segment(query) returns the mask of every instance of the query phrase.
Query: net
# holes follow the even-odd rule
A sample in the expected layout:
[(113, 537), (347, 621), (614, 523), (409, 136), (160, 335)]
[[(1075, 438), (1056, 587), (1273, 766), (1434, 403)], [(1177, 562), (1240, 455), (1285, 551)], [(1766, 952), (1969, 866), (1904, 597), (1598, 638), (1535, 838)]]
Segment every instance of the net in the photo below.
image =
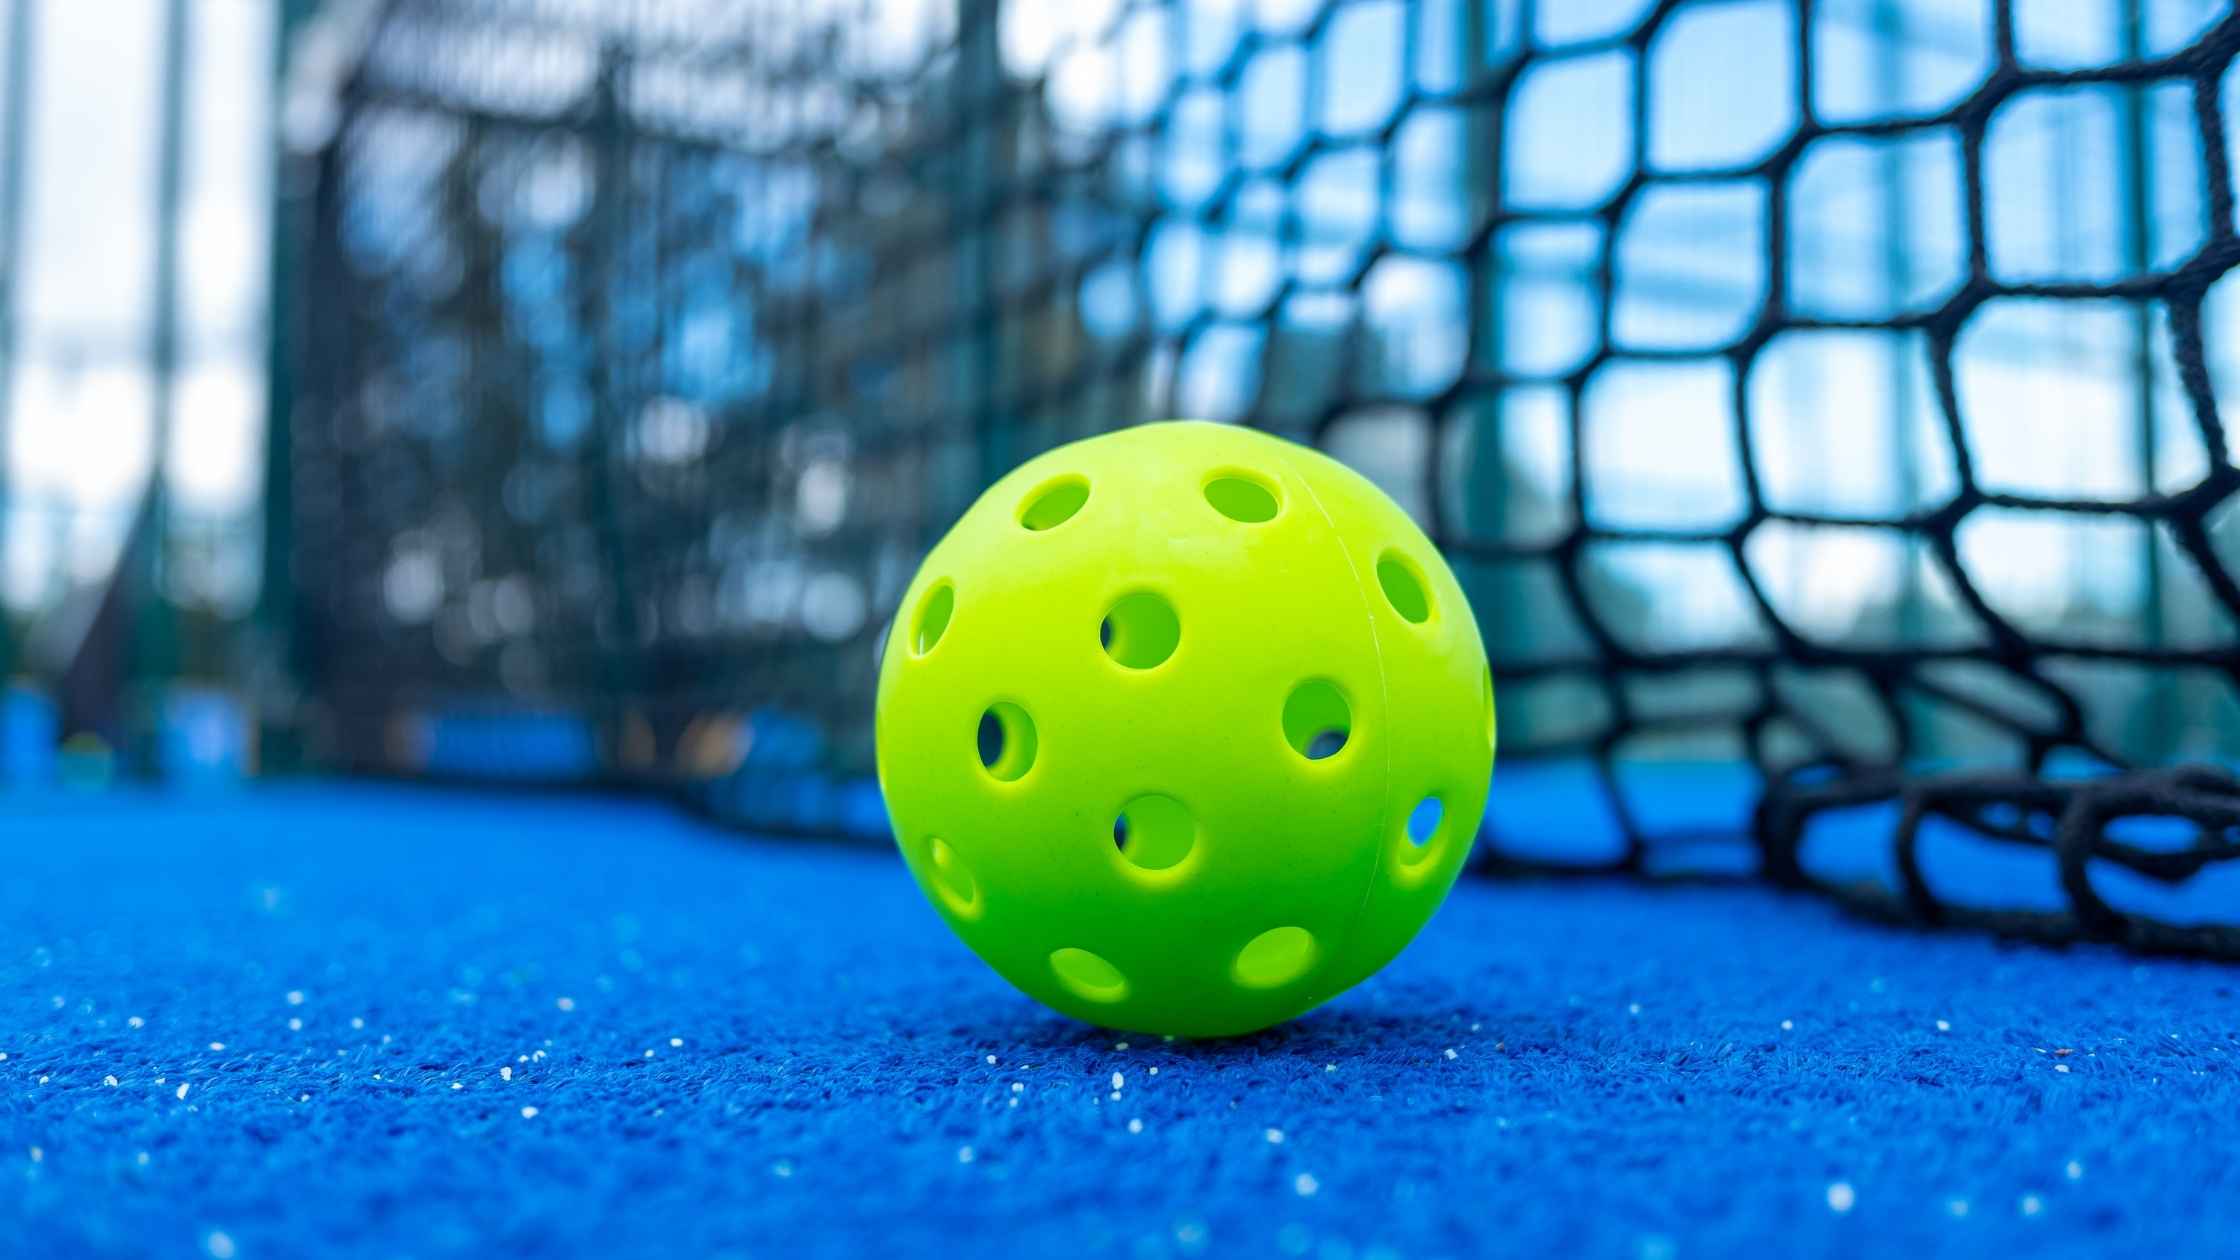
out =
[[(1249, 423), (1320, 446), (1374, 477), (1425, 524), (1471, 593), (1501, 684), (1503, 765), (1583, 786), (1561, 822), (1488, 821), (1483, 867), (1686, 875), (1739, 870), (1897, 918), (2240, 958), (2240, 932), (2189, 896), (2239, 853), (2240, 792), (2220, 769), (2155, 770), (2236, 747), (2237, 469), (2222, 415), (2240, 389), (2233, 146), (2240, 20), (2220, 6), (1733, 2), (791, 3), (397, 0), (320, 29), (331, 79), (302, 78), (304, 236), (292, 449), (298, 666), (327, 752), (354, 767), (677, 783), (716, 815), (764, 829), (877, 832), (865, 777), (881, 627), (927, 546), (995, 475), (1054, 443), (1169, 414)], [(1744, 768), (1717, 809), (1660, 786), (1690, 761)], [(1941, 846), (1988, 852), (1990, 881), (1938, 883)], [(1548, 847), (1600, 819), (1601, 847)]]

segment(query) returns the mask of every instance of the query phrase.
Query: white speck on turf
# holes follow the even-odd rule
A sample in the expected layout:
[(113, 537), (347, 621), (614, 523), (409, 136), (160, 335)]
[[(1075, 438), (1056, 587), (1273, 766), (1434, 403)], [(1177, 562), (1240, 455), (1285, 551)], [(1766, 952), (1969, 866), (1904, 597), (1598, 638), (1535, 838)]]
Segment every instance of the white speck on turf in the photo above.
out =
[(782, 1179), (791, 1177), (795, 1169), (789, 1160), (778, 1160), (771, 1166), (771, 1170), (774, 1175)]
[(190, 1083), (182, 1082), (174, 1093), (176, 1098), (183, 1101), (187, 1096), (190, 1089)]
[(1122, 1096), (1121, 1091), (1115, 1090), (1108, 1095), (1110, 1101), (1116, 1102), (1121, 1100)]
[(309, 1102), (311, 1095), (307, 1092), (299, 1094), (298, 1102)]
[(458, 1091), (465, 1089), (462, 1082), (454, 1081), (451, 1085), (451, 1090)]
[(291, 990), (284, 996), (287, 1003), (292, 1006), (301, 1006), (305, 1000), (305, 994), (300, 990)]
[(680, 1048), (684, 1043), (682, 1039), (677, 1037), (673, 1037), (669, 1039), (670, 1048)]
[(575, 1010), (575, 1000), (568, 996), (562, 996), (556, 999), (556, 1008), (564, 1012)]
[(1264, 1132), (1265, 1139), (1268, 1143), (1279, 1145), (1285, 1141), (1285, 1133), (1279, 1128), (1269, 1127)]
[(136, 1156), (136, 1163), (140, 1166), (145, 1167), (149, 1165), (150, 1161), (150, 1154), (146, 1151), (139, 1151)]
[(1143, 1123), (1140, 1118), (1133, 1118), (1128, 1123), (1128, 1131), (1132, 1134), (1140, 1134), (1143, 1130)]
[(303, 1024), (301, 1019), (297, 1017), (291, 1017), (288, 1022), (288, 1026), (291, 1031), (301, 1031)]
[(501, 1067), (500, 1074), (502, 1080), (509, 1081), (513, 1078), (513, 1070), (511, 1065)]
[(1952, 1029), (1949, 1021), (1944, 1019), (1939, 1019), (1935, 1021), (1936, 1030), (1940, 1032), (1948, 1032)]
[(365, 1021), (363, 1017), (353, 1017), (350, 1023), (351, 1027), (356, 1030), (362, 1030), (365, 1026)]
[(1847, 1182), (1839, 1181), (1830, 1184), (1826, 1189), (1825, 1196), (1828, 1207), (1833, 1211), (1839, 1213), (1848, 1213), (1856, 1205), (1856, 1190)]
[(2019, 1210), (2023, 1216), (2037, 1216), (2043, 1211), (2043, 1201), (2037, 1194), (2026, 1194), (2020, 1199)]
[(1444, 1050), (1444, 1057), (1449, 1060), (1455, 1060), (1458, 1056), (1456, 1051), (1452, 1048), (1448, 1048)]
[(1641, 1003), (1635, 1002), (1628, 1005), (1628, 1013), (1632, 1016), (1639, 1016), (1642, 1011)]
[(217, 1041), (211, 1041), (208, 1048), (212, 1051), (223, 1051), (225, 1048), (225, 1043)]
[(42, 1074), (38, 1079), (38, 1083), (42, 1085), (48, 1083), (51, 1078), (51, 1076)]
[(1337, 1071), (1337, 1066), (1333, 1063), (1328, 1063), (1325, 1067), (1325, 1073), (1333, 1073)]
[(997, 1064), (998, 1060), (994, 1054), (988, 1054), (984, 1056), (984, 1062), (988, 1065), (992, 1066)]
[(105, 1085), (113, 1088), (119, 1085), (118, 1079), (114, 1074), (105, 1076), (104, 1081)]
[(1310, 1173), (1300, 1173), (1294, 1180), (1294, 1189), (1297, 1194), (1303, 1197), (1311, 1197), (1319, 1191), (1319, 1181)]
[(146, 1021), (143, 1017), (135, 1015), (128, 1018), (127, 1022), (128, 1026), (134, 1029), (138, 1029), (144, 1027)]
[(1115, 1071), (1111, 1076), (1111, 1088), (1116, 1091), (1124, 1088), (1124, 1077), (1122, 1073)]
[(2073, 1181), (2081, 1179), (2084, 1170), (2080, 1161), (2072, 1160), (2066, 1164), (2065, 1174), (2068, 1179)]
[(1959, 1198), (1954, 1198), (1948, 1201), (1947, 1210), (1954, 1218), (1964, 1218), (1969, 1214), (1970, 1206), (1967, 1200)]
[(1148, 1075), (1158, 1076), (1160, 1070), (1158, 1066), (1154, 1066), (1149, 1069)]
[(29, 1157), (33, 1163), (43, 1162), (44, 1154), (42, 1147), (34, 1145), (29, 1148)]
[(1025, 1085), (1021, 1082), (1013, 1082), (1010, 1087), (1012, 1093), (1017, 1094), (1023, 1092)]
[(1784, 1031), (1793, 1031), (1794, 1027), (1793, 1019), (1785, 1019), (1780, 1023), (1780, 1028)]
[(957, 1159), (960, 1164), (969, 1164), (975, 1161), (976, 1155), (973, 1147), (967, 1145), (958, 1148)]
[(517, 1056), (516, 1063), (526, 1063), (530, 1061), (528, 1054), (522, 1054)]
[(539, 1114), (539, 1109), (532, 1105), (522, 1107), (520, 1113), (524, 1119), (532, 1119)]
[(233, 1239), (223, 1231), (213, 1231), (205, 1238), (205, 1248), (213, 1260), (231, 1260), (236, 1254), (236, 1245)]
[(2057, 1073), (2068, 1074), (2071, 1070), (2068, 1064), (2062, 1063), (2058, 1063), (2054, 1065), (2054, 1069)]
[(644, 1051), (643, 1056), (646, 1059), (656, 1058), (654, 1049), (649, 1048)]

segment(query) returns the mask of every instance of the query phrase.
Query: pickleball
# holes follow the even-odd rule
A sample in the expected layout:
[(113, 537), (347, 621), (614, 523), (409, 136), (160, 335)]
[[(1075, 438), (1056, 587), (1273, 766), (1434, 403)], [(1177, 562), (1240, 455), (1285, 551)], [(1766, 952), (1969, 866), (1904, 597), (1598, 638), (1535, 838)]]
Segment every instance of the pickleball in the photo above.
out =
[(1481, 636), (1457, 579), (1409, 514), (1369, 480), (1318, 452), (1254, 430), (1185, 420), (1137, 427), (1065, 445), (1032, 459), (995, 483), (933, 548), (904, 596), (882, 658), (876, 718), (877, 768), (901, 853), (929, 901), (970, 949), (1017, 988), (1063, 1013), (1101, 1026), (1199, 1037), (1248, 1033), (1307, 1011), (1379, 970), (1421, 930), (1463, 867), (1485, 802), (1495, 742), (1493, 688)]

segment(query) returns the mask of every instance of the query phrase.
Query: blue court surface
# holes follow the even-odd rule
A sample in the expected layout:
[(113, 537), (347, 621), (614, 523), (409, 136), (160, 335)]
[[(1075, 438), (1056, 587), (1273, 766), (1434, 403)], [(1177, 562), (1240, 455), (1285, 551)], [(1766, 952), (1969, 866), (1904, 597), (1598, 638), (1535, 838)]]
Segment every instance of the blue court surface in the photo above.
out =
[(1195, 1044), (1088, 1029), (1013, 993), (952, 939), (890, 855), (875, 848), (741, 837), (652, 802), (314, 783), (184, 795), (15, 795), (0, 838), (0, 1168), (10, 1172), (0, 1210), (13, 1254), (270, 1256), (987, 1254), (1400, 1256), (1834, 1254), (2230, 1254), (2240, 1219), (2240, 972), (2089, 948), (2058, 951), (1862, 924), (1815, 900), (1749, 887), (1465, 879), (1418, 943), (1380, 977), (1289, 1026), (1239, 1041)]

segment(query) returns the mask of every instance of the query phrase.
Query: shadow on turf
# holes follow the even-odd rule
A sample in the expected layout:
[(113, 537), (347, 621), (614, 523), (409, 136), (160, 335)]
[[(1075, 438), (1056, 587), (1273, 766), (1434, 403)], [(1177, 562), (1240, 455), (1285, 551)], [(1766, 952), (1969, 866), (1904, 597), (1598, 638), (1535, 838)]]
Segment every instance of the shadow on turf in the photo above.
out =
[(1022, 1010), (1013, 1017), (986, 1020), (960, 1029), (966, 1036), (1016, 1048), (1046, 1051), (1106, 1051), (1117, 1041), (1130, 1041), (1139, 1046), (1164, 1043), (1169, 1050), (1211, 1060), (1233, 1057), (1264, 1059), (1273, 1055), (1290, 1055), (1319, 1064), (1338, 1054), (1358, 1054), (1365, 1045), (1395, 1050), (1449, 1045), (1474, 1017), (1450, 1006), (1405, 1012), (1321, 1008), (1266, 1030), (1234, 1037), (1197, 1039), (1175, 1038), (1170, 1042), (1159, 1035), (1089, 1026), (1049, 1012)]

